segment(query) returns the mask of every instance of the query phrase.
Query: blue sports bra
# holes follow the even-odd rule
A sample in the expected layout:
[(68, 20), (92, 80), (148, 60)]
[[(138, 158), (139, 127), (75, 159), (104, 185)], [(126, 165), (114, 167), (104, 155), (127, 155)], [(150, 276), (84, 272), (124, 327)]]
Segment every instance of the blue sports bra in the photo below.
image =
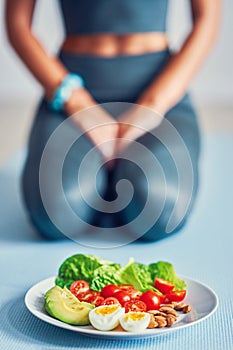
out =
[(118, 34), (141, 32), (166, 32), (166, 19), (168, 3), (168, 0), (60, 0), (67, 36), (68, 35), (95, 33), (120, 33)]

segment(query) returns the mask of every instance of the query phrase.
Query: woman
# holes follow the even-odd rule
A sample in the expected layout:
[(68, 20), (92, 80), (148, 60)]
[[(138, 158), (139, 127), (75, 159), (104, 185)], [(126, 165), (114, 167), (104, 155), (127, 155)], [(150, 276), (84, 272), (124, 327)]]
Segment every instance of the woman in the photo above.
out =
[[(73, 121), (76, 127), (85, 133), (74, 146), (64, 165), (64, 191), (73, 210), (85, 222), (102, 226), (106, 216), (86, 203), (81, 194), (81, 189), (87, 187), (84, 176), (79, 188), (74, 180), (75, 172), (72, 165), (78, 170), (84, 155), (96, 144), (100, 157), (110, 160), (117, 150), (121, 152), (125, 147), (123, 139), (130, 140), (130, 146), (134, 139), (153, 153), (163, 167), (166, 187), (160, 183), (157, 172), (153, 173), (152, 201), (155, 209), (162, 192), (167, 192), (163, 208), (155, 223), (141, 234), (143, 228), (131, 223), (144, 207), (147, 193), (146, 180), (138, 169), (129, 161), (122, 159), (102, 167), (98, 178), (97, 185), (100, 195), (108, 201), (114, 200), (114, 187), (121, 178), (127, 178), (134, 186), (134, 194), (131, 202), (117, 214), (109, 214), (115, 221), (109, 225), (114, 227), (120, 224), (127, 224), (129, 229), (146, 240), (157, 240), (167, 236), (166, 227), (173, 210), (180, 223), (169, 232), (175, 233), (184, 225), (195, 200), (198, 184), (198, 162), (200, 143), (199, 127), (195, 111), (186, 92), (188, 86), (210, 49), (215, 40), (219, 23), (220, 0), (190, 0), (192, 13), (193, 27), (179, 52), (170, 54), (166, 32), (167, 0), (111, 0), (87, 1), (60, 0), (66, 31), (66, 37), (61, 47), (59, 57), (50, 56), (32, 33), (31, 25), (36, 0), (8, 0), (6, 9), (7, 29), (10, 42), (28, 68), (44, 88), (44, 99), (40, 105), (31, 131), (28, 156), (23, 174), (23, 192), (26, 206), (31, 220), (39, 232), (46, 237), (56, 239), (64, 236), (56, 223), (62, 215), (62, 210), (59, 206), (61, 194), (57, 193), (49, 198), (53, 214), (53, 221), (46, 211), (42, 201), (39, 184), (39, 167), (43, 151), (47, 142), (54, 131), (68, 116), (73, 115)], [(193, 171), (193, 191), (188, 210), (184, 209), (183, 200), (186, 196), (186, 187), (178, 188), (178, 183), (172, 162), (168, 161), (169, 153), (160, 141), (145, 130), (156, 130), (160, 133), (166, 120), (174, 126), (186, 145), (191, 159)], [(135, 103), (147, 110), (154, 111), (155, 118), (142, 117), (142, 113), (134, 110), (125, 111), (118, 121), (101, 103), (116, 101)], [(48, 166), (43, 178), (48, 189), (52, 183), (50, 163), (59, 155), (59, 143), (50, 152)], [(175, 140), (170, 143), (179, 152), (181, 159), (184, 150)], [(99, 111), (94, 116), (90, 113), (76, 114), (91, 107)], [(98, 204), (98, 200), (94, 197), (94, 189), (90, 186), (88, 192), (93, 203)], [(70, 223), (65, 216), (61, 218), (65, 229), (69, 230)], [(83, 228), (81, 224), (75, 229), (80, 233)], [(63, 96), (64, 88), (67, 93)]]

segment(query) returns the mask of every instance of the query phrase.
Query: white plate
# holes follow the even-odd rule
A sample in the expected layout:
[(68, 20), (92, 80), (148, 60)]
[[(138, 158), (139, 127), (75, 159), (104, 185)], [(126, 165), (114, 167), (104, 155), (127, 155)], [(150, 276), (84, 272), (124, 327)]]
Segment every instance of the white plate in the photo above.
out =
[(210, 316), (216, 311), (218, 304), (218, 298), (214, 291), (205, 285), (197, 281), (181, 276), (187, 284), (187, 288), (188, 292), (185, 301), (188, 304), (192, 305), (192, 310), (190, 313), (186, 314), (179, 313), (179, 317), (172, 327), (169, 327), (157, 329), (146, 329), (145, 331), (138, 333), (131, 333), (123, 331), (120, 327), (110, 331), (99, 331), (90, 326), (73, 326), (60, 321), (48, 315), (44, 308), (44, 297), (45, 292), (55, 285), (55, 277), (48, 278), (34, 285), (27, 293), (25, 297), (25, 304), (29, 311), (38, 318), (46, 322), (55, 326), (77, 332), (88, 336), (108, 338), (125, 338), (123, 339), (152, 337), (160, 335), (187, 327), (188, 327), (202, 321)]

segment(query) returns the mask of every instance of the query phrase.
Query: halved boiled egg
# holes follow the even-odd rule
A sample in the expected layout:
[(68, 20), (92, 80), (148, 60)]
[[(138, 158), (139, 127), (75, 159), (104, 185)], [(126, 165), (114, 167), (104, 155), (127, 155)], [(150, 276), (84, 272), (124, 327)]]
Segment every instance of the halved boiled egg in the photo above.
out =
[(89, 314), (89, 318), (91, 325), (95, 328), (99, 330), (106, 331), (111, 330), (115, 328), (119, 325), (119, 321), (120, 317), (124, 314), (125, 311), (126, 310), (119, 305), (115, 304), (111, 305), (105, 305), (94, 308), (96, 309), (91, 310)]
[(148, 313), (144, 312), (129, 312), (121, 316), (120, 320), (120, 324), (125, 331), (132, 332), (139, 332), (143, 331), (148, 327), (150, 320), (150, 316)]

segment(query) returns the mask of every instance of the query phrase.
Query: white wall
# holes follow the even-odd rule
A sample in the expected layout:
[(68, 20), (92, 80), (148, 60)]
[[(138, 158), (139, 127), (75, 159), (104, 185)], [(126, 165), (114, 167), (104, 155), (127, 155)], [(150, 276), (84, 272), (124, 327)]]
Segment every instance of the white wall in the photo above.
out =
[[(218, 40), (213, 51), (193, 82), (192, 89), (195, 99), (202, 103), (233, 103), (233, 47), (232, 43), (233, 25), (233, 0), (224, 0), (223, 5), (222, 24)], [(6, 38), (4, 26), (4, 0), (0, 0), (0, 103), (3, 102), (32, 99), (37, 99), (42, 90), (39, 86), (27, 71), (8, 44)], [(37, 9), (34, 24), (34, 30), (45, 46), (51, 52), (55, 52), (61, 41), (63, 34), (61, 27), (61, 21), (57, 4), (57, 0), (37, 0)], [(188, 11), (188, 0), (170, 0), (171, 3), (169, 17), (169, 34), (172, 45), (178, 47), (189, 29), (190, 25), (186, 15)]]

